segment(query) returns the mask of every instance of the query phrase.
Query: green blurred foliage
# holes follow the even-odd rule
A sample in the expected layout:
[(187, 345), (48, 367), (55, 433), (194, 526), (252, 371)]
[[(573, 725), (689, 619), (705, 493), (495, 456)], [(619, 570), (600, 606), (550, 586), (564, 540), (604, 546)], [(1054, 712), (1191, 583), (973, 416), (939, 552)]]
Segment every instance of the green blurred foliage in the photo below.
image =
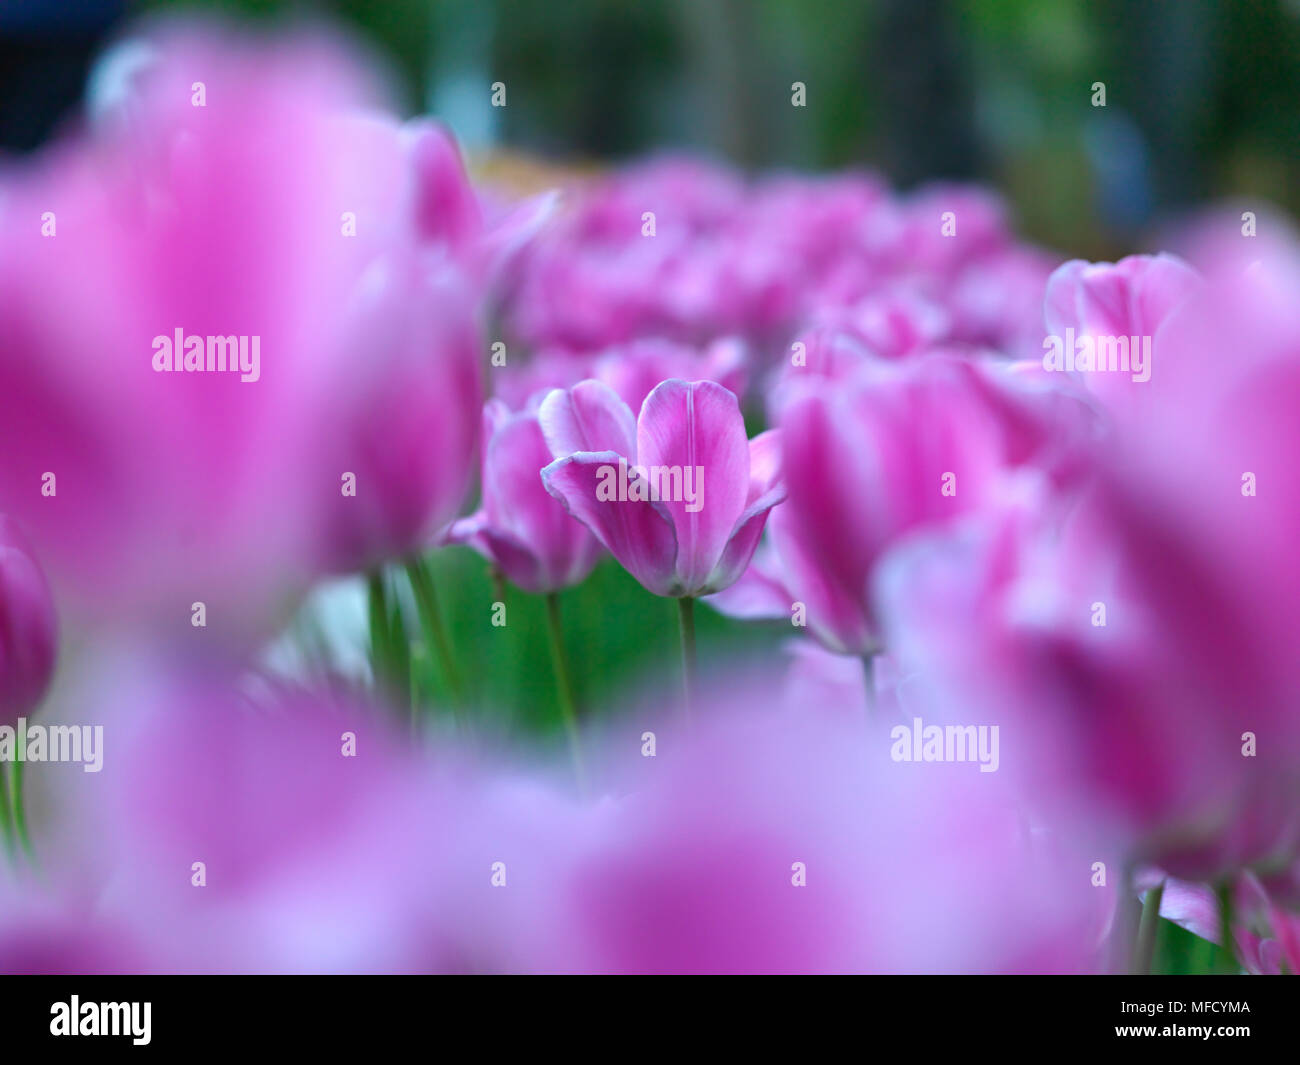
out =
[[(492, 625), (497, 586), (488, 563), (466, 548), (453, 547), (430, 554), (427, 560), (437, 587), (443, 619), (450, 629), (455, 658), (475, 717), (494, 731), (509, 736), (559, 737), (564, 726), (549, 645), (544, 598), (504, 585), (505, 626)], [(680, 652), (677, 601), (650, 595), (612, 559), (604, 559), (584, 584), (559, 594), (564, 643), (583, 717), (616, 715), (628, 709), (641, 692), (649, 692), (657, 705), (670, 709), (680, 701)], [(703, 604), (696, 608), (698, 650), (704, 677), (726, 665), (771, 664), (782, 640), (793, 631), (787, 623), (748, 625), (719, 615)], [(412, 659), (412, 683), (423, 704), (421, 714), (449, 714), (451, 698), (446, 680), (426, 632)], [(407, 627), (418, 633), (418, 620), (411, 614)]]

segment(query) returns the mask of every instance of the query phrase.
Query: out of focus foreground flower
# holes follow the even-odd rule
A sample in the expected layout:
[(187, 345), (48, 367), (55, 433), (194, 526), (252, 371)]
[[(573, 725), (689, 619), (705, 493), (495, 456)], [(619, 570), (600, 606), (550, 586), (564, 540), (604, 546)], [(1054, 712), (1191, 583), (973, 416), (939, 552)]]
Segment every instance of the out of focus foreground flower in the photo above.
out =
[(43, 573), (11, 519), (0, 514), (0, 724), (10, 724), (34, 708), (44, 694), (53, 673), (57, 648), (57, 619), (49, 588)]

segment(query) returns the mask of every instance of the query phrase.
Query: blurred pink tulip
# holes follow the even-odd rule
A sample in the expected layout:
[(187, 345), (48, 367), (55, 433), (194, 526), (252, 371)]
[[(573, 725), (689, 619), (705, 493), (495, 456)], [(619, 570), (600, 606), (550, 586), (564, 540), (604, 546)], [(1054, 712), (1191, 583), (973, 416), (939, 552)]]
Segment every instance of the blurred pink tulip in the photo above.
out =
[(650, 339), (637, 341), (608, 350), (597, 356), (590, 376), (609, 384), (633, 412), (639, 412), (646, 398), (660, 382), (671, 379), (714, 381), (740, 398), (744, 396), (747, 379), (746, 348), (736, 338), (722, 338), (711, 343), (701, 350), (670, 342)]
[(483, 410), (482, 506), (475, 514), (452, 523), (444, 535), (445, 542), (468, 544), (499, 568), (509, 580), (526, 591), (537, 594), (550, 593), (580, 583), (589, 574), (601, 552), (600, 543), (546, 491), (540, 472), (552, 459), (535, 410), (512, 414), (501, 400), (492, 399)]
[(771, 431), (748, 441), (736, 396), (720, 385), (706, 381), (665, 380), (646, 399), (638, 419), (609, 386), (594, 380), (548, 394), (538, 413), (548, 446), (557, 458), (541, 472), (547, 490), (590, 529), (632, 575), (654, 594), (677, 597), (705, 595), (731, 585), (747, 567), (771, 508), (784, 498), (785, 488), (778, 474), (777, 435)]
[[(769, 570), (752, 578), (786, 588), (784, 616), (795, 601), (806, 605), (808, 629), (833, 651), (861, 655), (878, 651), (878, 625), (869, 597), (871, 575), (886, 552), (908, 536), (994, 504), (1009, 491), (1008, 474), (1021, 467), (1048, 469), (1064, 483), (1077, 475), (1077, 454), (1087, 443), (1092, 420), (1086, 407), (1074, 398), (1007, 373), (946, 355), (895, 364), (868, 360), (842, 380), (809, 376), (782, 399), (783, 460), (790, 500), (773, 515), (769, 534), (773, 549)], [(732, 600), (724, 596), (714, 602), (726, 613)], [(733, 589), (734, 599), (748, 593)]]
[(57, 621), (54, 604), (44, 575), (11, 519), (0, 514), (0, 724), (10, 725), (37, 706), (49, 685), (54, 669), (57, 650)]
[(359, 354), (370, 349), (383, 354), (378, 360), (359, 357), (339, 380), (324, 409), (334, 414), (321, 420), (332, 429), (311, 461), (321, 469), (319, 525), (314, 531), (324, 567), (338, 572), (356, 571), (418, 551), (459, 509), (468, 486), (477, 438), (476, 413), (482, 400), (479, 361), (481, 338), (475, 308), (477, 292), (460, 274), (450, 270), (431, 276), (420, 264), (408, 260), (371, 268), (372, 284), (356, 297), (356, 313), (345, 336), (349, 349)]
[[(478, 404), (475, 284), (454, 279), (462, 264), (428, 240), (459, 240), (468, 226), (462, 192), (416, 197), (413, 166), (393, 123), (359, 121), (360, 109), (383, 101), (348, 50), (317, 37), (255, 38), (183, 23), (164, 25), (136, 43), (149, 58), (124, 95), (89, 130), (4, 175), (5, 230), (14, 236), (0, 252), (0, 314), (7, 340), (0, 354), (0, 504), (31, 529), (58, 593), (85, 615), (184, 626), (192, 601), (205, 602), (212, 635), (233, 643), (257, 639), (321, 566), (353, 566), (417, 547), (423, 534), (453, 516), (468, 478)], [(178, 332), (200, 344), (192, 372), (159, 372), (162, 349)], [(222, 369), (228, 338), (247, 360), (240, 373)], [(457, 215), (437, 229), (438, 204)]]
[(508, 367), (497, 376), (495, 394), (513, 408), (523, 408), (540, 392), (569, 388), (585, 379), (595, 378), (611, 386), (633, 411), (639, 411), (647, 395), (660, 382), (671, 378), (712, 380), (743, 398), (748, 380), (748, 358), (746, 346), (735, 338), (719, 338), (701, 349), (661, 339), (645, 338), (584, 355), (553, 347), (537, 353), (520, 367)]
[(1185, 302), (1161, 327), (1164, 372), (1152, 380), (1143, 420), (1124, 423), (1097, 453), (1097, 483), (1063, 526), (1051, 515), (1011, 512), (935, 538), (893, 558), (878, 587), (889, 644), (910, 666), (940, 678), (941, 702), (969, 706), (1014, 724), (1020, 736), (1051, 720), (1062, 738), (1035, 784), (1044, 794), (1060, 788), (1085, 793), (1133, 860), (1153, 861), (1177, 876), (1209, 879), (1252, 867), (1273, 868), (1293, 857), (1300, 842), (1300, 731), (1294, 708), (1300, 680), (1294, 648), (1300, 636), (1300, 571), (1293, 546), (1300, 501), (1289, 459), (1300, 445), (1294, 413), (1300, 403), (1300, 323), (1278, 280), (1295, 275), (1290, 256), (1237, 276), (1216, 277), (1197, 301)]
[[(1150, 389), (1149, 378), (1175, 369), (1164, 364), (1176, 355), (1159, 337), (1161, 326), (1178, 305), (1196, 293), (1199, 278), (1195, 270), (1174, 255), (1133, 255), (1113, 264), (1070, 260), (1056, 269), (1048, 281), (1045, 296), (1045, 315), (1048, 335), (1063, 338), (1123, 339), (1129, 354), (1130, 373), (1099, 369), (1078, 371), (1086, 386), (1101, 398), (1114, 413), (1126, 419), (1138, 417)], [(1150, 345), (1150, 364), (1137, 371), (1135, 344)]]
[(1095, 969), (1106, 909), (1082, 859), (1058, 842), (1027, 834), (1006, 789), (974, 766), (892, 762), (889, 732), (857, 718), (790, 712), (773, 699), (774, 685), (738, 677), (712, 714), (656, 766), (620, 755), (622, 732), (592, 746), (601, 797), (582, 801), (547, 768), (438, 743), (436, 758), (403, 749), (383, 718), (340, 699), (286, 695), (250, 702), (224, 679), (140, 671), (138, 662), (122, 677), (100, 676), (92, 715), (114, 739), (103, 769), (64, 794), (66, 818), (45, 836), (42, 889), (0, 886), (0, 967), (11, 972), (777, 972), (1074, 972)]
[(1095, 970), (1107, 907), (1081, 856), (1030, 836), (1004, 792), (973, 766), (892, 762), (888, 728), (865, 725), (861, 716), (775, 711), (769, 696), (740, 683), (675, 755), (612, 808), (568, 876), (572, 897), (565, 956), (561, 971), (628, 973), (1077, 972)]

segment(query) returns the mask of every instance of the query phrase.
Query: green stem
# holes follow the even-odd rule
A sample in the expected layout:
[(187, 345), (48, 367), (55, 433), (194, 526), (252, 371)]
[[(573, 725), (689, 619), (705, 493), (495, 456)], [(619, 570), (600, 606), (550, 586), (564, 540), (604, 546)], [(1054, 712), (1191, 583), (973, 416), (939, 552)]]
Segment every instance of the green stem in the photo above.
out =
[(1238, 970), (1236, 959), (1232, 926), (1232, 886), (1230, 880), (1223, 880), (1216, 889), (1222, 952), (1219, 956), (1225, 972), (1234, 973)]
[(3, 836), (5, 851), (11, 859), (15, 857), (15, 834), (9, 797), (9, 784), (4, 767), (5, 763), (0, 761), (0, 832)]
[(1163, 881), (1148, 891), (1144, 902), (1132, 958), (1131, 971), (1134, 975), (1146, 975), (1150, 973), (1154, 954), (1156, 932), (1159, 925), (1159, 914), (1165, 885)]
[(692, 716), (697, 666), (694, 615), (694, 599), (690, 597), (678, 598), (681, 641), (683, 692), (684, 704), (684, 714), (688, 722)]
[(562, 714), (571, 750), (576, 775), (581, 786), (583, 782), (583, 770), (578, 723), (577, 704), (564, 645), (557, 593), (552, 592), (545, 595), (550, 645)]
[(493, 587), (494, 597), (494, 602), (506, 603), (506, 586), (503, 573), (495, 564), (489, 567)]
[(11, 801), (13, 820), (17, 835), (23, 849), (30, 859), (35, 859), (34, 851), (28, 829), (23, 792), (24, 760), (20, 758), (14, 762), (11, 777)]
[(373, 669), (376, 685), (387, 695), (391, 694), (392, 666), (392, 651), (386, 595), (382, 572), (377, 570), (368, 574), (368, 605)]
[(434, 583), (428, 566), (418, 558), (407, 562), (407, 568), (422, 624), (439, 660), (444, 679), (448, 689), (454, 713), (460, 712), (463, 695), (463, 690), (450, 641), (442, 620)]

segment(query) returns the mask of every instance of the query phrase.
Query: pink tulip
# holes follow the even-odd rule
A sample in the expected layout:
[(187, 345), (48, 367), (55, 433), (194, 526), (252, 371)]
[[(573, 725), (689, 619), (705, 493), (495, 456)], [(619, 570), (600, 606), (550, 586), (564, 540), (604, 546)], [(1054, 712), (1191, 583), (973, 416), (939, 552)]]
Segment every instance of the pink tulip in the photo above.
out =
[[(524, 255), (505, 309), (510, 331), (533, 348), (560, 347), (589, 352), (650, 335), (695, 343), (731, 331), (731, 323), (742, 318), (743, 296), (723, 274), (730, 246), (727, 235), (743, 202), (740, 182), (726, 171), (690, 161), (669, 159), (647, 162), (573, 191), (572, 204)], [(644, 217), (648, 212), (656, 217), (652, 236)]]
[[(43, 833), (42, 858), (48, 877), (73, 899), (84, 899), (92, 927), (109, 929), (125, 938), (102, 964), (114, 971), (137, 969), (175, 973), (284, 972), (412, 972), (444, 967), (426, 897), (437, 853), (444, 852), (463, 813), (452, 812), (459, 769), (448, 754), (439, 777), (414, 753), (403, 749), (400, 732), (374, 710), (338, 697), (259, 694), (256, 706), (226, 677), (135, 660), (100, 678), (82, 712), (104, 728), (111, 750), (98, 774), (78, 774), (61, 791), (75, 811)], [(77, 965), (51, 956), (46, 966)]]
[(1018, 358), (1041, 359), (1043, 334), (1042, 294), (1048, 279), (1059, 258), (1033, 247), (1016, 245), (976, 259), (963, 267), (949, 291), (939, 290), (952, 320), (952, 337), (956, 341), (987, 348)]
[(863, 716), (776, 710), (768, 688), (735, 679), (729, 696), (713, 700), (714, 711), (668, 762), (650, 772), (628, 765), (616, 789), (627, 794), (592, 831), (567, 876), (570, 896), (563, 951), (542, 968), (601, 973), (1078, 972), (1095, 970), (1108, 900), (1089, 883), (1088, 862), (1060, 842), (1031, 837), (1004, 790), (974, 766), (892, 762), (888, 728), (866, 726)]
[(551, 192), (516, 202), (475, 189), (468, 176), (458, 147), (449, 131), (436, 121), (421, 119), (406, 123), (402, 129), (402, 140), (414, 178), (414, 212), (417, 231), (424, 246), (442, 248), (474, 278), (496, 284), (503, 273), (553, 214), (557, 200)]
[(44, 694), (54, 670), (57, 646), (57, 622), (54, 605), (45, 577), (11, 519), (0, 515), (0, 724), (11, 724), (37, 706)]
[(584, 354), (561, 348), (548, 348), (534, 354), (521, 366), (510, 365), (494, 373), (496, 384), (493, 393), (513, 408), (524, 408), (537, 394), (570, 387), (587, 378), (598, 379), (611, 386), (628, 406), (638, 412), (647, 395), (659, 382), (672, 378), (715, 381), (742, 398), (745, 394), (749, 371), (747, 347), (736, 338), (720, 338), (701, 348), (661, 339), (645, 338)]
[(716, 382), (739, 398), (744, 396), (747, 379), (747, 356), (745, 346), (736, 338), (722, 338), (711, 343), (701, 350), (667, 341), (651, 339), (639, 340), (607, 350), (596, 358), (591, 376), (608, 384), (633, 411), (639, 411), (648, 395), (661, 382), (673, 378)]
[[(372, 346), (383, 358), (358, 360), (339, 375), (322, 412), (331, 430), (313, 461), (322, 471), (318, 496), (322, 513), (315, 534), (322, 547), (322, 564), (332, 571), (354, 571), (417, 552), (460, 509), (468, 484), (477, 437), (475, 413), (481, 401), (480, 369), (481, 334), (474, 307), (479, 292), (453, 269), (430, 277), (418, 262), (407, 260), (374, 269), (378, 284), (358, 297), (344, 340), (349, 350), (359, 353)], [(343, 476), (355, 478), (355, 491), (344, 491)]]
[[(624, 756), (625, 726), (591, 747), (601, 798), (583, 801), (544, 768), (440, 745), (435, 759), (403, 748), (381, 717), (341, 699), (260, 695), (257, 707), (220, 676), (180, 675), (137, 662), (96, 678), (76, 700), (113, 737), (114, 753), (93, 777), (77, 773), (43, 847), (44, 898), (0, 888), (0, 965), (10, 971), (315, 972), (1057, 972), (1095, 969), (1107, 896), (1090, 885), (1086, 855), (1068, 851), (1068, 839), (1028, 833), (1008, 789), (973, 765), (921, 765), (892, 761), (890, 732), (855, 715), (814, 715), (781, 707), (765, 678), (732, 678), (729, 693), (663, 763)], [(674, 726), (638, 712), (637, 737), (648, 722), (666, 741)]]
[(768, 432), (748, 441), (736, 396), (715, 382), (671, 380), (661, 383), (647, 396), (638, 419), (610, 387), (596, 381), (583, 382), (566, 391), (552, 391), (538, 411), (543, 433), (555, 459), (541, 474), (547, 489), (575, 517), (583, 522), (633, 576), (655, 595), (691, 597), (712, 593), (732, 584), (747, 567), (771, 508), (786, 496), (778, 473), (776, 433)]
[(501, 569), (505, 576), (520, 588), (535, 594), (549, 593), (580, 583), (591, 571), (600, 554), (600, 544), (582, 524), (572, 518), (544, 487), (539, 471), (552, 460), (535, 410), (512, 414), (501, 400), (490, 400), (483, 410), (482, 507), (473, 515), (454, 522), (445, 533), (445, 542), (467, 544)]
[[(431, 225), (395, 124), (358, 121), (356, 109), (382, 99), (350, 55), (336, 45), (294, 37), (265, 42), (212, 27), (201, 33), (181, 22), (147, 37), (148, 65), (103, 122), (4, 175), (4, 225), (13, 238), (0, 251), (0, 313), (7, 341), (0, 354), (0, 503), (39, 541), (53, 585), (82, 614), (187, 628), (192, 602), (205, 603), (211, 637), (243, 644), (269, 630), (292, 596), (325, 567), (358, 566), (414, 547), (455, 513), (469, 475), (478, 405), (476, 287), (452, 252), (429, 241), (459, 239), (469, 222), (449, 219), (446, 234)], [(243, 338), (249, 363), (257, 338), (259, 363), (248, 371), (160, 372), (154, 363), (179, 330), (185, 338)], [(431, 197), (461, 211), (461, 196)], [(198, 106), (194, 82), (203, 82), (207, 98)]]
[(1008, 473), (1021, 467), (1050, 468), (1063, 484), (1076, 475), (1077, 454), (1090, 432), (1091, 417), (1077, 400), (1010, 375), (945, 355), (899, 364), (867, 361), (845, 381), (811, 377), (790, 392), (781, 409), (784, 459), (791, 497), (773, 516), (770, 533), (775, 569), (754, 579), (776, 581), (787, 590), (783, 615), (795, 601), (806, 605), (808, 629), (832, 650), (855, 655), (878, 650), (878, 625), (869, 598), (870, 578), (883, 555), (906, 537), (992, 505), (1006, 493)]
[[(1031, 502), (1011, 512), (987, 515), (895, 554), (877, 580), (877, 594), (889, 644), (908, 667), (935, 680), (939, 705), (1005, 722), (1004, 734), (1026, 738), (1047, 727), (1057, 739), (1042, 742), (1043, 766), (1030, 785), (1042, 796), (1083, 796), (1129, 859), (1153, 861), (1179, 876), (1213, 878), (1261, 863), (1271, 867), (1293, 855), (1300, 838), (1300, 728), (1294, 715), (1297, 569), (1284, 530), (1295, 528), (1296, 495), (1277, 463), (1290, 453), (1298, 379), (1293, 362), (1241, 393), (1229, 378), (1200, 386), (1220, 396), (1217, 418), (1187, 410), (1181, 450), (1168, 441), (1170, 466), (1152, 478), (1146, 457), (1134, 463), (1126, 453), (1102, 464), (1097, 485), (1064, 524)], [(1243, 463), (1242, 448), (1272, 488), (1267, 498), (1243, 497), (1228, 469)], [(1191, 335), (1215, 339), (1204, 322)]]
[(950, 316), (942, 306), (913, 290), (901, 288), (890, 292), (874, 295), (847, 307), (824, 311), (817, 324), (838, 328), (856, 337), (875, 355), (882, 358), (900, 358), (941, 342), (949, 336), (951, 328)]
[(1155, 256), (1133, 255), (1113, 264), (1072, 260), (1058, 267), (1048, 280), (1045, 298), (1046, 332), (1064, 342), (1068, 335), (1078, 338), (1124, 338), (1130, 349), (1130, 366), (1134, 366), (1132, 348), (1133, 344), (1150, 345), (1150, 365), (1140, 371), (1122, 372), (1098, 369), (1078, 372), (1084, 383), (1121, 417), (1136, 418), (1151, 390), (1149, 379), (1177, 369), (1164, 364), (1175, 355), (1159, 337), (1162, 324), (1176, 308), (1196, 291), (1199, 279), (1196, 271), (1175, 256), (1164, 254)]

